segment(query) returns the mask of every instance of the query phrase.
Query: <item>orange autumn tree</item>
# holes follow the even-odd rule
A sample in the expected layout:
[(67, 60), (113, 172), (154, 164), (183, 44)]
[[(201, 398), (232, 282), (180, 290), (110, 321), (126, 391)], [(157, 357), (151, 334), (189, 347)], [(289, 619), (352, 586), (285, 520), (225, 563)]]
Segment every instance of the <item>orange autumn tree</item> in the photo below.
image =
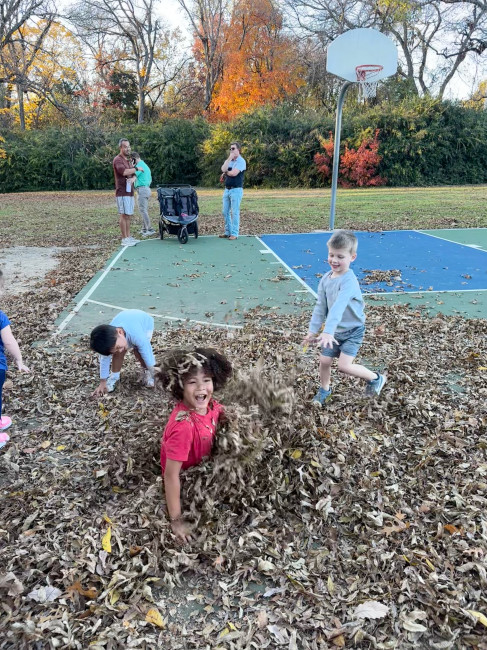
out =
[(302, 66), (296, 62), (300, 59), (296, 42), (284, 33), (283, 27), (282, 14), (272, 0), (237, 0), (225, 30), (224, 41), (222, 75), (215, 87), (210, 108), (210, 119), (227, 121), (258, 106), (275, 102), (285, 97), (295, 94), (304, 83), (304, 71)]

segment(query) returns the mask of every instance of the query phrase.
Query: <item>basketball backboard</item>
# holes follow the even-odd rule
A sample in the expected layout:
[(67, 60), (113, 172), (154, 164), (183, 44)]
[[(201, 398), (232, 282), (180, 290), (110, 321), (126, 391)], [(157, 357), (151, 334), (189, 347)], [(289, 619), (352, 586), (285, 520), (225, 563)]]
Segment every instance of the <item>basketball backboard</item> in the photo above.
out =
[(329, 46), (327, 50), (327, 71), (350, 82), (357, 82), (356, 67), (362, 65), (375, 65), (382, 66), (382, 70), (373, 76), (375, 81), (389, 77), (397, 72), (397, 61), (398, 57), (396, 45), (392, 40), (380, 32), (370, 28), (358, 28), (344, 33), (337, 37)]

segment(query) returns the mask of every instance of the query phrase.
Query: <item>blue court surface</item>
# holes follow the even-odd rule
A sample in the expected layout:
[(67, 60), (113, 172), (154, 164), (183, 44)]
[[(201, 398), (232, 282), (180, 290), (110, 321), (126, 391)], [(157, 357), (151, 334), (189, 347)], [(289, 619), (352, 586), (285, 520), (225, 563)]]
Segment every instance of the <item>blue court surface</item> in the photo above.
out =
[[(352, 267), (359, 280), (363, 293), (414, 293), (420, 291), (487, 291), (487, 252), (476, 246), (456, 242), (418, 231), (407, 230), (403, 231), (369, 232), (355, 232), (358, 239), (358, 256)], [(328, 269), (326, 243), (330, 237), (330, 232), (304, 234), (263, 235), (260, 239), (315, 293), (321, 277)], [(393, 275), (392, 281), (373, 282), (371, 271), (390, 271), (395, 269), (401, 273)]]

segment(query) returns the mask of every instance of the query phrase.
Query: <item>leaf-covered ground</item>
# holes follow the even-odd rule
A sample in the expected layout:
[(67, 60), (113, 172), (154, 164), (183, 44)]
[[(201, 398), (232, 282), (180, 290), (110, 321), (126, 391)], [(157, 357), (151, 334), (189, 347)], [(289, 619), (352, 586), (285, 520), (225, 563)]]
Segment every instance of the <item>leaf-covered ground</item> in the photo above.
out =
[(11, 317), (32, 375), (9, 373), (14, 385), (4, 392), (6, 411), (14, 420), (10, 443), (0, 451), (0, 648), (82, 648), (273, 648), (321, 650), (338, 647), (381, 648), (487, 648), (487, 498), (487, 322), (440, 316), (431, 320), (405, 307), (369, 306), (367, 335), (360, 357), (373, 368), (388, 367), (389, 379), (379, 399), (365, 399), (361, 383), (334, 374), (333, 398), (322, 411), (309, 405), (317, 386), (317, 356), (312, 350), (304, 353), (299, 343), (307, 328), (307, 318), (271, 320), (254, 311), (243, 331), (171, 328), (154, 336), (155, 355), (173, 345), (211, 345), (229, 356), (239, 375), (221, 397), (229, 412), (229, 424), (221, 431), (213, 459), (185, 474), (182, 494), (186, 510), (196, 527), (196, 543), (183, 548), (175, 543), (166, 519), (158, 457), (162, 428), (172, 406), (164, 392), (142, 388), (134, 360), (127, 365), (120, 390), (98, 401), (89, 398), (97, 382), (97, 363), (85, 340), (76, 345), (46, 343), (30, 348), (30, 344), (48, 337), (54, 318), (100, 266), (108, 247), (62, 253), (59, 269), (29, 293), (2, 299), (1, 308)]

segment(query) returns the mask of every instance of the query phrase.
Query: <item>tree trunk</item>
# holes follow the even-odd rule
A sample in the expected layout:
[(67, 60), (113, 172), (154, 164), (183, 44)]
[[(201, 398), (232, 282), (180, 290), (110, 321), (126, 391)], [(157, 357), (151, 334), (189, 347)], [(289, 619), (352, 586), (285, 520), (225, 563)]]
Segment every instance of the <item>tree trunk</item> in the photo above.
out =
[(138, 97), (139, 97), (138, 104), (138, 124), (142, 124), (144, 122), (145, 102), (145, 94), (143, 88), (139, 86)]
[(24, 95), (22, 86), (17, 85), (17, 93), (19, 109), (19, 115), (20, 127), (23, 132), (25, 128), (25, 122), (24, 99)]

